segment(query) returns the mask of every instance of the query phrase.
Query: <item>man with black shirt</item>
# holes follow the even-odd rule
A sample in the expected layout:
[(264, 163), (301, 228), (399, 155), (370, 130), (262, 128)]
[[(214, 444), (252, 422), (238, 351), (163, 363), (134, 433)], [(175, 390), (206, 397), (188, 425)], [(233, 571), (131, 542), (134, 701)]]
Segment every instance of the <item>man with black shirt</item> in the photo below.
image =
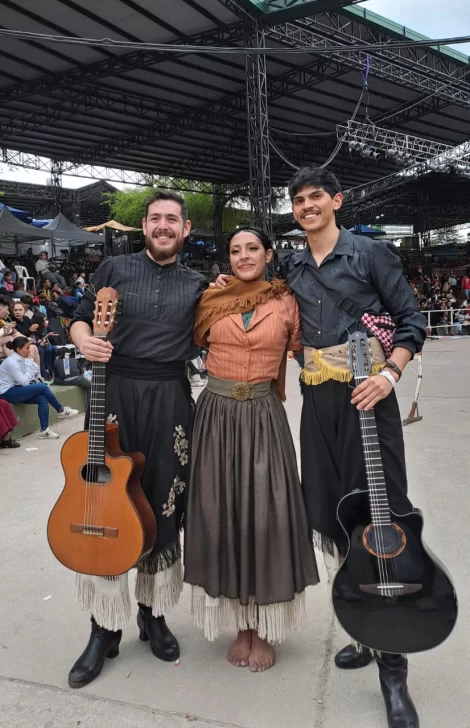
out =
[[(125, 452), (142, 452), (147, 460), (141, 483), (157, 520), (157, 541), (154, 551), (139, 564), (136, 585), (136, 597), (140, 607), (137, 619), (141, 640), (149, 640), (153, 653), (162, 660), (173, 661), (179, 657), (179, 644), (167, 626), (164, 615), (177, 603), (183, 586), (181, 560), (180, 535), (189, 475), (189, 439), (192, 417), (192, 403), (189, 383), (186, 374), (186, 362), (196, 355), (192, 342), (193, 317), (196, 305), (207, 284), (203, 276), (182, 266), (176, 258), (191, 227), (185, 202), (177, 193), (158, 191), (148, 201), (143, 221), (146, 249), (140, 253), (105, 259), (95, 274), (90, 287), (82, 297), (72, 322), (71, 333), (73, 341), (87, 360), (107, 363), (107, 415), (119, 423), (121, 446)], [(116, 580), (78, 575), (78, 601), (92, 614), (92, 632), (87, 648), (69, 673), (70, 687), (82, 687), (97, 677), (107, 656), (116, 657), (123, 628), (131, 617), (127, 574)], [(107, 343), (93, 336), (91, 331), (96, 291), (109, 285), (119, 292), (121, 313)]]
[[(401, 262), (391, 246), (352, 234), (337, 226), (335, 213), (342, 205), (341, 187), (334, 175), (320, 168), (304, 168), (296, 174), (288, 186), (294, 217), (307, 234), (308, 244), (306, 249), (291, 256), (286, 263), (284, 275), (298, 302), (301, 318), (304, 349), (303, 394), (301, 433), (302, 482), (310, 527), (324, 553), (327, 566), (333, 567), (332, 559), (344, 548), (344, 535), (336, 516), (338, 503), (348, 492), (365, 487), (366, 479), (358, 410), (366, 411), (374, 407), (390, 506), (398, 513), (406, 513), (413, 509), (408, 499), (404, 447), (401, 420), (394, 388), (405, 366), (422, 347), (426, 336), (426, 323), (403, 273)], [(390, 314), (396, 323), (391, 358), (386, 358), (378, 333), (370, 339), (375, 373), (354, 389), (350, 389), (346, 348), (348, 333), (368, 331), (356, 315), (338, 305), (328, 293), (325, 286), (338, 291), (360, 310), (376, 316)], [(377, 655), (380, 679), (390, 728), (418, 728), (419, 719), (407, 688), (407, 660), (403, 655)], [(336, 666), (345, 669), (363, 667), (372, 660), (370, 650), (349, 646), (340, 651), (335, 658)]]

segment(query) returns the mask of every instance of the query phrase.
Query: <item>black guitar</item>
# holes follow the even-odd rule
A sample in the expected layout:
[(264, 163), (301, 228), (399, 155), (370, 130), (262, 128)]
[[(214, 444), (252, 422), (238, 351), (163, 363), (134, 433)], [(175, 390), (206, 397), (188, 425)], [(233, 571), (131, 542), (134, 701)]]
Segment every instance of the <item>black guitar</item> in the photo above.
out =
[[(423, 517), (418, 509), (400, 516), (390, 509), (384, 474), (374, 411), (359, 411), (359, 416), (368, 487), (348, 494), (339, 503), (337, 517), (348, 538), (347, 555), (333, 583), (332, 599), (337, 618), (344, 629), (354, 640), (374, 650), (389, 653), (413, 653), (435, 648), (448, 637), (456, 623), (458, 610), (457, 599), (453, 585), (444, 568), (422, 542)], [(355, 332), (349, 339), (349, 363), (357, 386), (370, 375), (372, 366), (367, 335)]]

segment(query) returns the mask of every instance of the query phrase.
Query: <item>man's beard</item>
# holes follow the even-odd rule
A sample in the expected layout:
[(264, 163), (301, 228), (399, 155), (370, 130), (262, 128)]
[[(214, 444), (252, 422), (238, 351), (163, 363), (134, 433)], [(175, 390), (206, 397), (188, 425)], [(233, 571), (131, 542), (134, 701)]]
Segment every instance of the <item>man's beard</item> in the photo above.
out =
[(172, 258), (182, 250), (184, 240), (183, 236), (174, 238), (171, 246), (167, 245), (160, 247), (157, 240), (152, 237), (146, 236), (145, 241), (146, 247), (154, 261), (161, 263)]

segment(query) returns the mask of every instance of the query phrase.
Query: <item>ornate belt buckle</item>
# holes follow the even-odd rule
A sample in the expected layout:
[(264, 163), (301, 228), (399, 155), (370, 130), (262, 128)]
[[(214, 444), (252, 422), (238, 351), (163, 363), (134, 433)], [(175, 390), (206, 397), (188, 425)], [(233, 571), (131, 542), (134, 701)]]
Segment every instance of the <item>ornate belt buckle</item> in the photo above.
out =
[(241, 382), (234, 385), (231, 391), (232, 396), (235, 400), (240, 401), (244, 401), (248, 400), (251, 396), (252, 390), (251, 385), (248, 383)]

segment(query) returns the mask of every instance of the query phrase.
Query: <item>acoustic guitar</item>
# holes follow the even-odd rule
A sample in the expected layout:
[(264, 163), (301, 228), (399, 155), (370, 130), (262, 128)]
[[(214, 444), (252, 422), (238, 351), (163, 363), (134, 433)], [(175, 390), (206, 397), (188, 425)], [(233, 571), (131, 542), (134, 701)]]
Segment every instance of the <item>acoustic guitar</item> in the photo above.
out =
[[(89, 432), (78, 432), (69, 437), (62, 449), (61, 460), (65, 476), (65, 486), (49, 518), (47, 532), (50, 547), (56, 558), (69, 569), (86, 574), (100, 576), (117, 576), (128, 571), (153, 549), (156, 538), (156, 523), (154, 515), (140, 485), (140, 480), (145, 464), (145, 459), (142, 453), (124, 453), (119, 446), (119, 424), (106, 422), (106, 364), (93, 361), (90, 406)], [(93, 334), (105, 341), (114, 324), (119, 294), (113, 288), (102, 288), (96, 296)]]
[[(337, 517), (347, 537), (348, 547), (346, 558), (335, 578), (332, 591), (333, 606), (340, 624), (354, 640), (367, 647), (381, 652), (405, 654), (429, 650), (441, 644), (451, 633), (456, 623), (458, 610), (456, 593), (448, 573), (422, 541), (423, 517), (418, 508), (407, 514), (398, 514), (390, 509), (374, 411), (359, 410), (359, 418), (367, 482), (363, 490), (355, 490), (343, 498), (338, 505)], [(355, 333), (349, 338), (349, 364), (357, 387), (370, 375), (372, 367), (367, 334)]]

